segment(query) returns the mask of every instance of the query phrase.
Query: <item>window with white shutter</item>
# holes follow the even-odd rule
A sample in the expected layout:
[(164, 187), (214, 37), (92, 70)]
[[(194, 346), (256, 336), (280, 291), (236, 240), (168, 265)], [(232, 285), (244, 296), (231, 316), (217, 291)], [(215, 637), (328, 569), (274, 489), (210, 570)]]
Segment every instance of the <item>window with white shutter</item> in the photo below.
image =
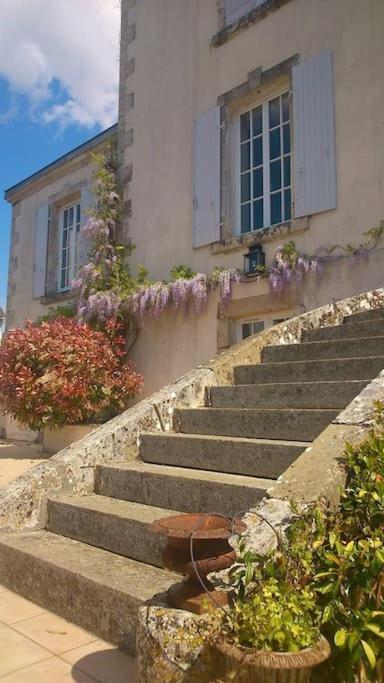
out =
[(59, 222), (60, 236), (59, 271), (58, 290), (63, 291), (70, 289), (71, 282), (74, 278), (77, 270), (78, 262), (78, 235), (80, 230), (81, 220), (81, 215), (80, 202), (66, 206), (60, 213), (60, 218)]
[(227, 26), (231, 24), (236, 22), (251, 11), (261, 5), (265, 3), (265, 0), (225, 0), (224, 4), (224, 8), (225, 24)]
[(295, 146), (295, 217), (301, 217), (336, 208), (336, 168), (333, 78), (332, 52), (328, 51), (317, 55), (294, 66), (292, 72), (293, 96), (293, 126)]
[(198, 116), (194, 122), (194, 130), (193, 209), (193, 247), (198, 247), (218, 241), (220, 237), (220, 107), (215, 107)]
[(238, 161), (237, 184), (238, 208), (237, 219), (238, 231), (242, 234), (261, 229), (290, 220), (291, 216), (291, 118), (289, 93), (285, 92), (241, 113), (238, 119)]

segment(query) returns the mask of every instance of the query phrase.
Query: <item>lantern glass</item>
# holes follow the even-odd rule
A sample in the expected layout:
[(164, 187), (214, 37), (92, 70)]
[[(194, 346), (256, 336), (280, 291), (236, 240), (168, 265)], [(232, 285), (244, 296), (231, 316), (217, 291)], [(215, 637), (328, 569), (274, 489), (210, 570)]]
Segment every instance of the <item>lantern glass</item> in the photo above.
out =
[(261, 245), (255, 245), (250, 247), (248, 253), (244, 255), (244, 273), (247, 275), (253, 275), (262, 274), (265, 269), (265, 253), (264, 253)]

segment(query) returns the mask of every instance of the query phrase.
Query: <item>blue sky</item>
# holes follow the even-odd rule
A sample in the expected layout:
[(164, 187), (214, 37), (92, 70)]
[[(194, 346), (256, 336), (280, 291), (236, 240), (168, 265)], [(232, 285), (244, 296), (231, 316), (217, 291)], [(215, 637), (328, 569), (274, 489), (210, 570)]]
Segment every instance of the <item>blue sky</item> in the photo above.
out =
[(17, 0), (1, 0), (0, 9), (0, 306), (5, 308), (11, 209), (3, 198), (4, 190), (114, 123), (117, 116), (119, 16), (118, 0)]

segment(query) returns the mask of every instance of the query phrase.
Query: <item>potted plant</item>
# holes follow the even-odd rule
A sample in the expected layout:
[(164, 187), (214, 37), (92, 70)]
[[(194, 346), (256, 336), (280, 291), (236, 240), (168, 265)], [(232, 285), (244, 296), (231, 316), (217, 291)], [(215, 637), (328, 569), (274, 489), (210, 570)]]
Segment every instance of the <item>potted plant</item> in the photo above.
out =
[(328, 642), (320, 633), (320, 613), (316, 605), (315, 596), (308, 587), (297, 588), (288, 582), (282, 583), (272, 576), (251, 595), (243, 599), (236, 598), (224, 619), (221, 636), (216, 643), (216, 648), (225, 660), (225, 675), (235, 683), (306, 683), (310, 681), (312, 669), (327, 659), (331, 653)]
[(224, 661), (225, 676), (235, 683), (309, 683), (312, 669), (330, 657), (330, 647), (327, 640), (321, 635), (322, 611), (318, 604), (317, 595), (309, 583), (312, 572), (313, 548), (308, 543), (308, 531), (305, 518), (297, 513), (293, 534), (288, 529), (284, 535), (273, 528), (269, 522), (260, 515), (261, 519), (275, 532), (277, 543), (269, 552), (261, 554), (250, 550), (244, 536), (238, 539), (237, 562), (229, 569), (230, 608), (223, 616), (223, 625), (215, 646)]

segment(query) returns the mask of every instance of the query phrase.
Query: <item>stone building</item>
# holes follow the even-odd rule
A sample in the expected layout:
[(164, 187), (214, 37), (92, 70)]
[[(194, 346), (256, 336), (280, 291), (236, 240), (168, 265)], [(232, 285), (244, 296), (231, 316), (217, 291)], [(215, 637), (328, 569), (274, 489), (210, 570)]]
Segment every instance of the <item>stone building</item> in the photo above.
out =
[[(143, 373), (148, 394), (242, 338), (282, 319), (331, 301), (383, 285), (384, 253), (380, 246), (352, 262), (343, 248), (364, 242), (363, 233), (383, 220), (384, 140), (383, 38), (384, 4), (380, 0), (137, 0), (122, 0), (119, 116), (117, 125), (5, 192), (13, 207), (7, 317), (8, 328), (40, 315), (46, 306), (68, 299), (68, 283), (74, 268), (74, 245), (91, 200), (89, 152), (117, 134), (124, 213), (121, 240), (136, 247), (129, 260), (133, 274), (140, 263), (146, 267), (151, 279), (168, 279), (171, 267), (183, 263), (204, 274), (219, 266), (243, 269), (243, 258), (251, 245), (260, 244), (270, 265), (278, 245), (292, 239), (299, 253), (325, 256), (323, 277), (311, 273), (300, 286), (291, 287), (279, 296), (271, 296), (268, 280), (250, 277), (235, 286), (233, 301), (224, 309), (213, 292), (204, 315), (166, 313), (158, 320), (146, 321), (131, 352), (137, 369)], [(71, 228), (69, 252), (63, 241)], [(340, 245), (330, 256), (329, 248)]]

